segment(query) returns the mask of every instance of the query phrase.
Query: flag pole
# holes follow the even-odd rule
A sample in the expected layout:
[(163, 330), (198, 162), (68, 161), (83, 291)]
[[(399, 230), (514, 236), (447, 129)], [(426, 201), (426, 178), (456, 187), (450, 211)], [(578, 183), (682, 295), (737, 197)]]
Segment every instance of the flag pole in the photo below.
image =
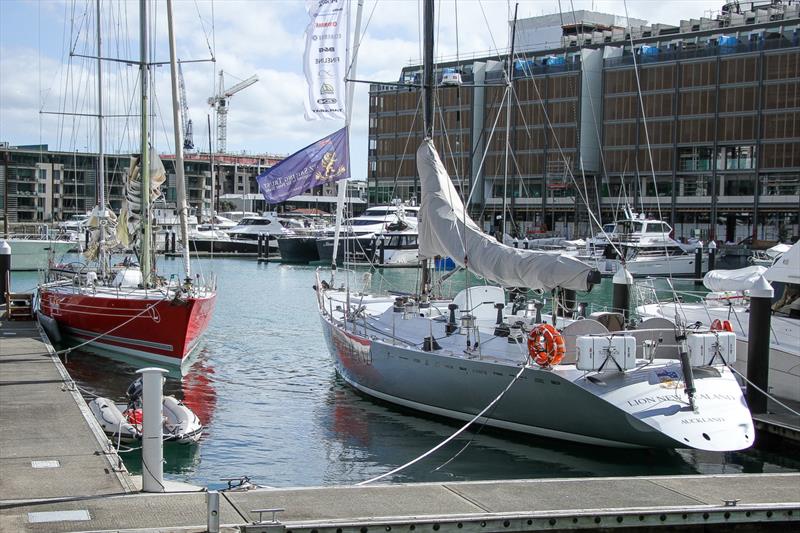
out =
[[(336, 267), (336, 262), (338, 251), (342, 220), (347, 187), (347, 180), (340, 180), (337, 184), (337, 192), (336, 217), (333, 252), (331, 268), (332, 270), (332, 280)], [(364, 0), (358, 0), (355, 29), (352, 48), (353, 50), (353, 57), (350, 68), (346, 73), (346, 79), (356, 79), (358, 53), (360, 44), (360, 29), (361, 25)], [(347, 145), (349, 151), (349, 127), (351, 123), (353, 110), (354, 90), (354, 83), (347, 81), (346, 84), (347, 91), (346, 100), (346, 115), (345, 126), (347, 129)], [(348, 33), (350, 26), (348, 16)], [(348, 35), (348, 43), (350, 43), (350, 36)]]

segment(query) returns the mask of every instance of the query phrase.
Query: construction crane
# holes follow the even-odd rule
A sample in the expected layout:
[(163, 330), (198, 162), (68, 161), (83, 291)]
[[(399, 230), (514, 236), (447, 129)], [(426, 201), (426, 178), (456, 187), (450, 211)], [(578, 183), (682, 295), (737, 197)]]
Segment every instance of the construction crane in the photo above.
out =
[(219, 85), (218, 94), (208, 99), (208, 104), (216, 110), (217, 120), (217, 151), (220, 153), (226, 153), (227, 122), (228, 104), (229, 97), (255, 83), (260, 79), (255, 75), (224, 90), (224, 80), (222, 69), (219, 74)]
[(189, 117), (185, 85), (180, 61), (178, 61), (179, 83), (182, 123), (184, 138), (184, 150), (194, 150), (192, 121)]

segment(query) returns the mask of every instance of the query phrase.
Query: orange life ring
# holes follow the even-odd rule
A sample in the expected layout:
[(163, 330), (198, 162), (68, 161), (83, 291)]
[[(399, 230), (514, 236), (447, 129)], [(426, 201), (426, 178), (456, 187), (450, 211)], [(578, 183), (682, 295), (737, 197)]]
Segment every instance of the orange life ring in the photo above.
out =
[(549, 324), (539, 324), (529, 334), (527, 343), (530, 356), (537, 365), (544, 367), (549, 367), (559, 364), (565, 355), (565, 344), (562, 336), (555, 327)]
[(715, 319), (711, 324), (710, 329), (713, 331), (718, 331), (733, 332), (734, 330), (732, 325), (729, 320), (725, 320)]

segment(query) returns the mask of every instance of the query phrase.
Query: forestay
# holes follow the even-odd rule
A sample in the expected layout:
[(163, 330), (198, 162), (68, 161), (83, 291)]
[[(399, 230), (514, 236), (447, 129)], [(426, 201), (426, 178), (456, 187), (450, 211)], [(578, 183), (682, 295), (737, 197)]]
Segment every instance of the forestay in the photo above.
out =
[(417, 163), (422, 189), (419, 230), (419, 248), (421, 257), (430, 259), (438, 256), (451, 257), (459, 265), (467, 268), (487, 280), (508, 287), (523, 287), (548, 290), (557, 287), (576, 290), (588, 290), (590, 285), (588, 280), (592, 267), (571, 257), (540, 253), (535, 251), (518, 249), (502, 244), (483, 232), (467, 214), (462, 202), (445, 169), (431, 140), (426, 139), (417, 151)]

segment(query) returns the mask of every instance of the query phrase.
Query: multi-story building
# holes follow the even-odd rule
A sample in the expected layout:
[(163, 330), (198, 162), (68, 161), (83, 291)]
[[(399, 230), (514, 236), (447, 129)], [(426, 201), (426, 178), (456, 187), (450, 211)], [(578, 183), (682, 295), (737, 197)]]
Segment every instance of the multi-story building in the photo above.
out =
[[(9, 224), (63, 221), (91, 210), (97, 203), (96, 177), (98, 158), (97, 154), (48, 150), (48, 146), (10, 146), (4, 143), (0, 148), (0, 207), (7, 215)], [(226, 206), (220, 204), (220, 198), (233, 195), (254, 197), (259, 194), (256, 176), (279, 161), (281, 157), (272, 155), (248, 156), (216, 154), (213, 163), (216, 174), (214, 197), (217, 209), (224, 210)], [(203, 217), (212, 211), (212, 165), (208, 154), (186, 154), (184, 167), (187, 184), (187, 201)], [(109, 154), (105, 156), (106, 178), (106, 193), (111, 209), (118, 213), (122, 206), (125, 178), (130, 166), (130, 155)], [(169, 179), (162, 188), (164, 200), (174, 206), (177, 198), (173, 155), (160, 155)], [(335, 186), (325, 184), (307, 192), (305, 202), (297, 205), (304, 207), (316, 197), (330, 198), (335, 196)], [(324, 209), (329, 209), (332, 203), (323, 201), (314, 203)], [(231, 203), (229, 208), (235, 208), (235, 203)]]
[[(517, 21), (517, 48), (509, 70), (509, 55), (438, 63), (439, 86), (436, 98), (435, 140), (448, 170), (469, 199), (470, 210), (488, 231), (498, 224), (505, 204), (509, 232), (552, 230), (569, 237), (589, 233), (589, 210), (604, 221), (613, 220), (622, 204), (671, 222), (678, 238), (698, 233), (703, 237), (736, 242), (749, 236), (770, 239), (800, 236), (800, 44), (798, 38), (800, 7), (796, 2), (774, 0), (727, 4), (715, 18), (684, 21), (676, 27), (586, 11)], [(404, 68), (399, 83), (371, 85), (368, 174), (371, 199), (419, 196), (414, 154), (421, 138), (420, 65)], [(461, 85), (450, 86), (453, 70), (461, 74)]]

